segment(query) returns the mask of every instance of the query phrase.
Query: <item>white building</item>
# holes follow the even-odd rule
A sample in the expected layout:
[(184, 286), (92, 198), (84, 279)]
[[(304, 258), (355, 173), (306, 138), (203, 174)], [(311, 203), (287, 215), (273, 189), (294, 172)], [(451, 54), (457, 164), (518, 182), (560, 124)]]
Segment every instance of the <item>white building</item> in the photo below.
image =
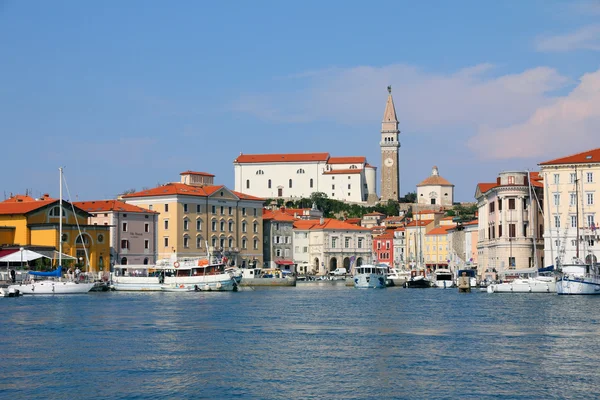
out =
[(555, 263), (557, 259), (562, 263), (571, 263), (575, 259), (580, 259), (589, 262), (596, 262), (600, 253), (600, 232), (597, 228), (600, 214), (600, 204), (596, 200), (600, 194), (600, 148), (541, 163), (539, 163), (544, 182), (544, 206), (545, 214), (544, 251), (547, 264)]
[(405, 238), (405, 227), (399, 227), (394, 230), (394, 234), (393, 245), (394, 249), (393, 254), (394, 254), (393, 267), (405, 269), (406, 265), (405, 252), (406, 247)]
[(234, 161), (235, 188), (241, 190), (245, 193), (265, 198), (308, 198), (313, 192), (322, 192), (332, 199), (356, 203), (362, 203), (376, 199), (376, 168), (368, 164), (365, 157), (330, 157), (329, 153), (305, 153), (303, 154), (241, 154)]
[[(510, 269), (525, 269), (544, 266), (542, 234), (543, 235), (543, 218), (536, 197), (543, 201), (542, 185), (538, 172), (507, 171), (500, 173), (496, 183), (479, 183), (475, 195), (478, 207), (478, 241), (477, 245), (479, 266), (481, 270), (494, 269), (498, 272)], [(528, 174), (531, 178), (531, 188), (529, 184)]]
[(419, 204), (447, 206), (453, 205), (454, 197), (454, 185), (439, 175), (439, 171), (437, 166), (433, 166), (431, 176), (427, 178), (417, 185), (417, 200)]
[(369, 229), (334, 219), (322, 218), (318, 220), (299, 220), (294, 223), (294, 261), (297, 265), (297, 272), (324, 275), (338, 268), (345, 267), (348, 271), (351, 267), (372, 263), (372, 235)]

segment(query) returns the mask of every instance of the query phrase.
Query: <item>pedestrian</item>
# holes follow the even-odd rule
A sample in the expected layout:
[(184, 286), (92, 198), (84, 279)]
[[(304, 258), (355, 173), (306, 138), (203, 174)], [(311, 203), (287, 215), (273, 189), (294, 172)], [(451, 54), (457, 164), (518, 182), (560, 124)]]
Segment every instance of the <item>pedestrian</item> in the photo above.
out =
[(79, 276), (81, 272), (81, 271), (77, 265), (75, 272), (75, 277), (78, 278), (79, 278)]
[(10, 272), (10, 276), (12, 283), (16, 283), (16, 273), (14, 269), (11, 269)]

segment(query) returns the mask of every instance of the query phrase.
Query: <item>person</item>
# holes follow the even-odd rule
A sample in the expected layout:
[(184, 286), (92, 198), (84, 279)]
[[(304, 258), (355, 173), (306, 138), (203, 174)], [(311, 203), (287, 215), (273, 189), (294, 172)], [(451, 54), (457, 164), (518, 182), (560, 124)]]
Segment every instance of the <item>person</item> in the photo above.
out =
[(72, 267), (69, 267), (68, 271), (67, 272), (68, 278), (71, 280), (73, 280), (73, 271)]
[(16, 273), (14, 269), (11, 269), (10, 271), (10, 275), (11, 281), (12, 283), (16, 283)]
[(79, 276), (81, 272), (81, 271), (77, 265), (75, 272), (75, 277), (78, 278), (79, 278)]

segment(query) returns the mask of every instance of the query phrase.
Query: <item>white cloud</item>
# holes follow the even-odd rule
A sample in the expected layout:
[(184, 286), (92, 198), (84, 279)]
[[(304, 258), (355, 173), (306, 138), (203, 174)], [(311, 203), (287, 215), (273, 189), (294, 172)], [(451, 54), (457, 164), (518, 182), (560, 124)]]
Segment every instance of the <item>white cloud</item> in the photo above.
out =
[(582, 77), (579, 83), (569, 94), (554, 99), (551, 104), (537, 108), (524, 122), (510, 125), (504, 128), (494, 129), (489, 127), (480, 129), (479, 134), (469, 141), (469, 147), (483, 158), (492, 159), (499, 159), (519, 157), (527, 158), (532, 157), (548, 158), (548, 155), (562, 155), (588, 148), (598, 147), (600, 128), (600, 69)]
[(576, 31), (559, 35), (540, 37), (536, 40), (536, 50), (542, 52), (564, 52), (578, 50), (583, 50), (600, 51), (600, 25), (590, 25), (580, 28)]

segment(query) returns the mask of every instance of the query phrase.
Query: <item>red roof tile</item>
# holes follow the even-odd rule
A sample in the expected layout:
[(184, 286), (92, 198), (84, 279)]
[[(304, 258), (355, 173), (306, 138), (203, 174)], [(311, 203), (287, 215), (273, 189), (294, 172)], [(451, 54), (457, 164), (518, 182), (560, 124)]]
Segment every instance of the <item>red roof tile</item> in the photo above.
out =
[(21, 202), (4, 202), (0, 203), (0, 215), (14, 215), (25, 214), (58, 202), (55, 198), (50, 200), (46, 200)]
[[(414, 220), (407, 224), (406, 223), (406, 227), (410, 227), (425, 226), (435, 221), (433, 220), (422, 220), (416, 221), (418, 220)], [(418, 222), (418, 226), (417, 224)]]
[(443, 226), (435, 228), (425, 234), (428, 235), (436, 235), (447, 234), (449, 230), (453, 229), (457, 226), (455, 225), (449, 225), (447, 226)]
[[(218, 190), (223, 188), (227, 189), (224, 185), (202, 186), (193, 186), (175, 182), (154, 188), (122, 196), (122, 198), (154, 197), (157, 196), (180, 195), (207, 197), (218, 191)], [(254, 200), (259, 201), (263, 199), (234, 191), (230, 191), (241, 199), (248, 200)]]
[(367, 228), (364, 228), (356, 225), (334, 219), (329, 218), (325, 218), (323, 224), (321, 224), (320, 220), (296, 220), (294, 223), (294, 228), (302, 230), (312, 230), (310, 229), (319, 230), (343, 230), (366, 231), (371, 231)]
[(180, 175), (197, 175), (210, 177), (214, 177), (215, 175), (208, 173), (204, 172), (200, 172), (188, 170), (188, 171), (181, 172)]
[(158, 212), (146, 209), (130, 204), (117, 200), (98, 200), (96, 201), (90, 201), (74, 202), (73, 204), (79, 208), (91, 213), (105, 211), (109, 211), (139, 213), (149, 213), (158, 214)]
[(326, 174), (360, 174), (362, 171), (362, 169), (340, 169), (338, 170), (332, 170), (326, 171), (322, 174), (328, 175)]
[(452, 184), (444, 178), (438, 175), (434, 175), (436, 176), (431, 176), (422, 181), (421, 183), (417, 184), (417, 187), (432, 185), (447, 186), (455, 186)]
[(497, 186), (499, 185), (496, 183), (478, 183), (477, 186), (482, 194)]
[(233, 163), (268, 163), (293, 162), (327, 161), (330, 153), (299, 153), (297, 154), (242, 154), (235, 159)]
[(540, 163), (537, 165), (548, 165), (571, 164), (592, 163), (596, 163), (600, 162), (600, 148), (590, 150), (568, 156)]
[(292, 216), (281, 210), (277, 210), (273, 211), (267, 209), (263, 209), (263, 221), (274, 220), (272, 221), (291, 222), (298, 220)]
[(352, 156), (348, 157), (330, 157), (328, 160), (328, 164), (361, 164), (366, 162), (366, 157), (362, 156)]

